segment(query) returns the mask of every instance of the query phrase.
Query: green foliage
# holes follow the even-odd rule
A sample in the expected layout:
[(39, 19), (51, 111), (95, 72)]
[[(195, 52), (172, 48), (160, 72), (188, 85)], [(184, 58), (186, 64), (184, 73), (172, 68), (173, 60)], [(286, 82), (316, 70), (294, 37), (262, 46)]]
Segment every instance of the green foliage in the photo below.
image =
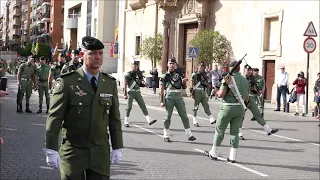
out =
[(154, 68), (155, 68), (157, 64), (161, 59), (162, 54), (163, 38), (161, 34), (157, 34), (157, 36), (146, 37), (143, 41), (142, 39), (141, 48), (141, 50), (142, 56), (147, 58), (151, 60), (152, 66)]
[[(39, 51), (37, 55), (38, 57), (43, 56), (48, 57), (50, 50), (50, 48), (48, 44), (40, 43), (39, 44)], [(32, 43), (28, 43), (26, 47), (24, 48), (19, 48), (17, 51), (18, 54), (20, 54), (20, 56), (24, 56), (25, 57), (32, 55), (31, 51), (32, 47)]]
[(20, 54), (20, 56), (26, 57), (32, 55), (31, 51), (32, 43), (28, 43), (26, 47), (24, 48), (19, 48), (17, 51), (18, 54)]
[(214, 31), (213, 29), (206, 29), (208, 30), (199, 31), (201, 32), (197, 33), (195, 37), (190, 41), (190, 45), (199, 49), (199, 56), (197, 60), (197, 61), (202, 62), (206, 64), (212, 64), (213, 62), (219, 64), (223, 64), (223, 62), (227, 59), (229, 51), (229, 45), (228, 41), (225, 36), (221, 35), (218, 31)]

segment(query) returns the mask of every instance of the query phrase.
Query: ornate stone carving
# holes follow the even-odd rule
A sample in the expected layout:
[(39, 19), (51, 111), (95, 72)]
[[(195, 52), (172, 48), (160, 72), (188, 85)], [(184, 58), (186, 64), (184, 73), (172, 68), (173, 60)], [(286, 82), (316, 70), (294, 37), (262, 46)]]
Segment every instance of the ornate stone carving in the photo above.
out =
[(194, 1), (192, 0), (187, 0), (186, 5), (186, 14), (190, 14), (194, 8)]
[(170, 24), (171, 23), (167, 20), (163, 20), (162, 23), (164, 27), (165, 28), (169, 28)]
[(159, 3), (159, 7), (165, 10), (172, 10), (181, 9), (182, 6), (181, 1), (182, 0), (156, 0), (157, 3)]

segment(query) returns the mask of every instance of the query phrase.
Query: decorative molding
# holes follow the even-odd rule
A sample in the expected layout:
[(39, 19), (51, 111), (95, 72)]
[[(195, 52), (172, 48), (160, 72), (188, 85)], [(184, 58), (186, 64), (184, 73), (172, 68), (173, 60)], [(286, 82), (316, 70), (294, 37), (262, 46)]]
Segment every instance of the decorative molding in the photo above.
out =
[(170, 26), (170, 21), (166, 20), (163, 20), (162, 23), (164, 27), (165, 28), (169, 28)]
[[(282, 30), (283, 14), (284, 11), (283, 10), (279, 10), (281, 11), (275, 13), (271, 13), (267, 14), (267, 13), (262, 14), (262, 28), (261, 39), (260, 56), (261, 58), (265, 58), (267, 56), (272, 56), (281, 57), (282, 53), (281, 35)], [(272, 19), (270, 18), (278, 18), (279, 26), (279, 28), (277, 32), (279, 36), (278, 41), (278, 47), (276, 51), (265, 51), (264, 48), (264, 42), (266, 41), (265, 36), (266, 23), (268, 19)]]

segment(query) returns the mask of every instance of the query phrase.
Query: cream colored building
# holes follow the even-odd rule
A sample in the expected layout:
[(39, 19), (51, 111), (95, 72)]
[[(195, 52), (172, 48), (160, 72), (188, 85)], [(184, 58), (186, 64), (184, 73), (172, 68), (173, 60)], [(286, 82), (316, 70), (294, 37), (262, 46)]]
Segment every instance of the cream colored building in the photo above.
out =
[[(319, 2), (315, 1), (235, 1), (203, 0), (161, 1), (160, 9), (156, 18), (156, 6), (154, 1), (135, 0), (127, 2), (124, 18), (124, 48), (119, 50), (123, 54), (120, 60), (124, 63), (122, 71), (128, 71), (130, 67), (130, 63), (133, 55), (140, 61), (140, 68), (147, 71), (151, 69), (151, 65), (150, 60), (145, 59), (136, 53), (139, 45), (145, 36), (153, 35), (155, 31), (162, 33), (165, 39), (168, 39), (168, 44), (164, 43), (163, 54), (163, 61), (169, 57), (172, 52), (177, 59), (179, 64), (185, 68), (186, 72), (186, 76), (190, 78), (191, 70), (191, 62), (187, 51), (189, 47), (188, 43), (198, 31), (208, 28), (212, 28), (224, 35), (230, 41), (232, 49), (231, 55), (229, 60), (239, 59), (246, 53), (248, 54), (246, 60), (253, 67), (259, 68), (266, 81), (267, 89), (265, 98), (274, 102), (276, 95), (276, 86), (274, 83), (281, 66), (285, 66), (287, 71), (290, 75), (289, 82), (291, 83), (290, 88), (299, 71), (304, 71), (306, 75), (307, 63), (307, 55), (303, 48), (303, 43), (306, 37), (303, 36), (309, 22), (312, 21), (319, 34)], [(316, 74), (320, 72), (319, 51), (318, 47), (315, 52), (310, 55), (309, 107), (313, 100), (313, 94), (312, 89), (316, 78)], [(317, 44), (319, 44), (319, 37), (315, 37)], [(166, 63), (162, 63), (163, 69)], [(159, 68), (161, 71), (161, 66), (159, 63)]]
[(77, 49), (81, 43), (82, 37), (87, 36), (92, 36), (97, 38), (103, 42), (105, 46), (104, 53), (104, 59), (103, 70), (108, 73), (115, 73), (117, 69), (117, 58), (110, 57), (110, 53), (111, 43), (115, 42), (114, 30), (117, 23), (118, 8), (118, 1), (92, 0), (82, 0), (76, 1), (64, 0), (64, 9), (65, 13), (64, 22), (64, 41), (69, 45), (72, 39), (72, 49)]

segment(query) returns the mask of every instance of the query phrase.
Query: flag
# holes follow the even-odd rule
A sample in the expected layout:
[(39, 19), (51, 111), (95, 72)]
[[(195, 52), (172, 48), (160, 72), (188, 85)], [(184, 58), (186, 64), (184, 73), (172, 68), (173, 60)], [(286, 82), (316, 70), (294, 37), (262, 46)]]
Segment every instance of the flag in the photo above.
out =
[(118, 40), (118, 26), (115, 26), (115, 42), (119, 41)]
[(69, 48), (67, 54), (67, 56), (71, 57), (69, 56), (71, 56), (72, 48), (72, 40), (70, 40), (70, 43)]
[(35, 51), (36, 55), (38, 55), (39, 49), (39, 43), (38, 40), (36, 44)]
[(55, 57), (58, 53), (58, 44), (57, 42), (54, 50), (53, 49), (52, 56)]
[(35, 50), (35, 46), (36, 46), (34, 41), (33, 40), (31, 51), (31, 52), (34, 56), (36, 54)]
[(65, 50), (64, 51), (64, 55), (67, 55), (68, 49), (68, 43), (66, 42)]

